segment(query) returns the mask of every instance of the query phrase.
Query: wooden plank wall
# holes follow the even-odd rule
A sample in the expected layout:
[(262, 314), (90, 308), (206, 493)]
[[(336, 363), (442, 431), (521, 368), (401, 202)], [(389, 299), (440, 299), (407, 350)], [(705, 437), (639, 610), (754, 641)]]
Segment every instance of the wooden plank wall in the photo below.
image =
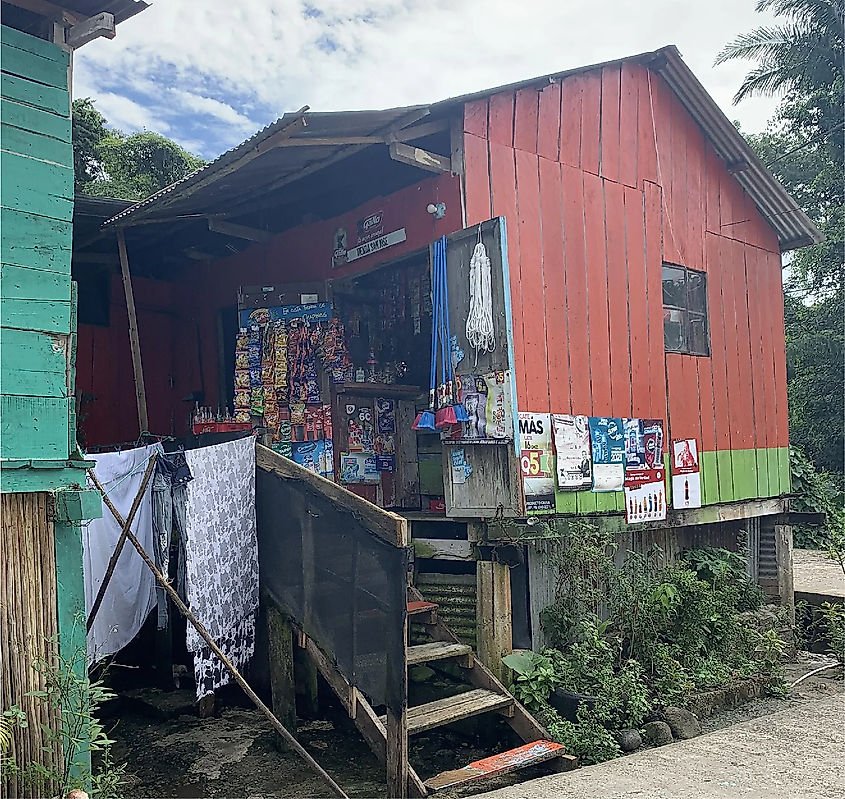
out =
[[(47, 507), (49, 494), (35, 493), (0, 495), (0, 612), (0, 679), (3, 711), (16, 704), (27, 714), (28, 726), (24, 729), (15, 729), (9, 753), (20, 768), (37, 762), (52, 770), (58, 767), (60, 753), (55, 745), (47, 746), (43, 725), (56, 730), (58, 721), (56, 713), (26, 693), (45, 690), (45, 678), (34, 666), (51, 655), (47, 641), (58, 633), (56, 569), (52, 523), (48, 521)], [(10, 797), (37, 797), (51, 794), (47, 785), (44, 791), (12, 778), (4, 787), (3, 795)]]
[(0, 222), (2, 228), (0, 321), (2, 328), (0, 363), (2, 434), (0, 438), (0, 454), (4, 459), (67, 459), (72, 431), (68, 393), (68, 363), (73, 351), (72, 330), (73, 309), (70, 272), (73, 195), (73, 170), (68, 83), (69, 54), (53, 44), (3, 26), (0, 35), (2, 70), (0, 74), (0, 105), (2, 109), (2, 138), (0, 156), (2, 199)]
[[(199, 342), (196, 323), (178, 316), (172, 309), (172, 282), (133, 278), (133, 284), (147, 396), (150, 432), (160, 435), (184, 435), (187, 431), (187, 421), (192, 405), (183, 401), (184, 397), (201, 388), (203, 382), (199, 367)], [(79, 324), (76, 390), (79, 396), (88, 395), (80, 408), (78, 426), (86, 446), (98, 446), (135, 441), (139, 434), (134, 380), (129, 341), (127, 308), (121, 277), (116, 274), (111, 277), (110, 327)]]
[[(555, 84), (509, 91), (467, 104), (464, 111), (465, 199), (468, 226), (498, 214), (507, 217), (519, 410), (668, 419), (670, 438), (696, 437), (701, 448), (705, 503), (788, 493), (788, 443), (780, 254), (776, 236), (663, 79), (634, 62), (570, 76)], [(663, 260), (707, 272), (711, 337), (711, 358), (664, 353), (661, 272)], [(621, 509), (621, 502), (612, 495), (558, 494), (559, 512)]]

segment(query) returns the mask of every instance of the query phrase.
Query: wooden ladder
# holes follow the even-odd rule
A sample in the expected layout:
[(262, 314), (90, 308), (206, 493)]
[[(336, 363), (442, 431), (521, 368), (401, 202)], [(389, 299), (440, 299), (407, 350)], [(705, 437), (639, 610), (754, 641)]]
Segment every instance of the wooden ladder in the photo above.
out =
[[(406, 648), (407, 666), (446, 660), (456, 664), (473, 688), (457, 695), (408, 708), (405, 735), (412, 735), (481, 714), (494, 712), (501, 715), (525, 743), (518, 748), (473, 762), (459, 769), (443, 772), (423, 782), (412, 767), (408, 767), (408, 796), (425, 797), (430, 793), (481, 778), (508, 773), (529, 766), (548, 761), (556, 770), (565, 771), (577, 767), (577, 758), (567, 754), (563, 746), (549, 740), (545, 730), (474, 655), (472, 648), (462, 643), (438, 616), (436, 604), (425, 601), (416, 588), (408, 587), (408, 618), (423, 624), (432, 642)], [(338, 696), (355, 724), (381, 762), (387, 762), (387, 721), (385, 716), (377, 716), (369, 703), (346, 679), (310, 639), (306, 643), (306, 650), (320, 672)]]

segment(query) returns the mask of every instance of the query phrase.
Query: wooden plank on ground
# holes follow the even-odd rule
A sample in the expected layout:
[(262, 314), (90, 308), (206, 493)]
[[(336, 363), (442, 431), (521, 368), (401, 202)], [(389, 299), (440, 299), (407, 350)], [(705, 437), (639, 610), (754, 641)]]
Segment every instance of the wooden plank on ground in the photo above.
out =
[[(428, 789), (434, 791), (452, 788), (467, 782), (488, 777), (499, 776), (560, 757), (565, 757), (569, 760), (578, 762), (576, 758), (565, 754), (565, 747), (558, 743), (543, 740), (525, 744), (514, 749), (475, 761), (460, 769), (443, 772), (427, 780), (425, 784)], [(575, 767), (574, 763), (569, 767)]]

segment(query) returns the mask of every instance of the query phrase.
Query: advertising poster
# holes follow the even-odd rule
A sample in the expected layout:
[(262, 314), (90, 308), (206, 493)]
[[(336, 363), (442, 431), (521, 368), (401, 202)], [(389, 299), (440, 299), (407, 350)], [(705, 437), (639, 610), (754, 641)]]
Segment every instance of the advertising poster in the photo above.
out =
[(457, 441), (469, 443), (489, 443), (500, 444), (513, 439), (513, 419), (510, 371), (501, 371), (480, 375), (460, 375), (455, 378), (458, 399), (466, 409), (469, 421), (453, 426), (441, 436), (444, 441)]
[(341, 475), (341, 482), (352, 484), (374, 484), (380, 482), (380, 476), (377, 467), (377, 456), (372, 453), (351, 453), (341, 453), (340, 457)]
[(560, 489), (566, 490), (589, 489), (592, 484), (592, 469), (589, 421), (588, 417), (556, 414), (552, 416), (553, 424), (553, 431), (556, 460), (557, 484)]
[(684, 439), (672, 441), (672, 482), (673, 504), (674, 509), (701, 508), (701, 494), (699, 460), (696, 439)]
[(635, 487), (625, 487), (626, 521), (630, 523), (665, 520), (667, 510), (666, 506), (665, 485), (664, 481), (641, 484)]
[(291, 445), (291, 459), (298, 464), (311, 471), (323, 477), (334, 480), (332, 442), (328, 440), (299, 442)]
[(554, 465), (553, 460), (551, 415), (520, 412), (518, 419), (520, 435), (521, 466), (526, 502), (526, 510), (530, 513), (555, 511)]
[(625, 490), (626, 522), (631, 523), (662, 520), (666, 518), (667, 507), (665, 483), (665, 470), (663, 460), (663, 420), (624, 419), (625, 441)]
[(376, 433), (374, 443), (374, 451), (377, 457), (377, 470), (391, 472), (395, 471), (395, 444), (396, 422), (395, 403), (393, 399), (377, 398), (375, 402), (376, 420)]
[(593, 471), (593, 483), (592, 490), (596, 492), (607, 492), (620, 491), (624, 488), (625, 470), (624, 466), (625, 446), (623, 423), (621, 418), (589, 417), (589, 425), (592, 451)]

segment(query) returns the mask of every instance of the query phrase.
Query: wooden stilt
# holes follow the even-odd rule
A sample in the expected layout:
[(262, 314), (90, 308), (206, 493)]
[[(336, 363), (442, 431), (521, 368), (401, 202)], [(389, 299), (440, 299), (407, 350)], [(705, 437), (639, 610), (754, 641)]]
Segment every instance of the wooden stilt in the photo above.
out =
[(140, 436), (149, 432), (149, 427), (144, 379), (141, 357), (136, 311), (125, 240), (124, 228), (117, 228), (117, 234), (118, 248), (129, 323), (129, 331), (131, 354), (133, 365), (136, 397), (140, 431)]
[(296, 690), (297, 694), (302, 697), (306, 714), (316, 716), (319, 711), (318, 678), (318, 671), (316, 666), (308, 656), (304, 647), (296, 646), (294, 650), (294, 671)]
[(477, 629), (478, 657), (500, 681), (504, 675), (503, 656), (512, 653), (512, 619), (510, 577), (510, 571), (507, 565), (489, 561), (477, 561)]
[[(103, 579), (87, 620), (86, 632), (90, 632), (91, 628), (96, 617), (113, 574), (127, 537), (131, 525), (134, 519), (154, 470), (158, 452), (153, 452), (148, 462), (139, 490), (135, 497), (126, 521), (118, 520), (122, 527), (121, 533), (109, 562)], [(115, 518), (119, 519), (119, 514), (113, 510), (113, 506), (106, 496), (105, 491), (93, 471), (89, 471), (88, 475), (103, 495)]]
[(269, 665), (273, 712), (284, 726), (294, 733), (296, 729), (296, 704), (294, 674), (294, 661), (292, 629), (288, 620), (274, 605), (267, 605), (266, 610), (266, 617), (269, 646)]
[(791, 525), (774, 525), (778, 591), (781, 605), (785, 606), (788, 610), (790, 621), (794, 626), (795, 620), (795, 603), (793, 569), (793, 534)]
[[(127, 528), (127, 537), (167, 593), (176, 607), (194, 627), (212, 651), (228, 670), (236, 682), (290, 747), (328, 786), (334, 794), (342, 799), (350, 799), (343, 790), (302, 746), (258, 696), (224, 652), (218, 646), (203, 625), (182, 601), (173, 587), (157, 567), (133, 533)], [(121, 516), (105, 493), (101, 484), (92, 476), (103, 497), (103, 501), (120, 525), (126, 524)]]

